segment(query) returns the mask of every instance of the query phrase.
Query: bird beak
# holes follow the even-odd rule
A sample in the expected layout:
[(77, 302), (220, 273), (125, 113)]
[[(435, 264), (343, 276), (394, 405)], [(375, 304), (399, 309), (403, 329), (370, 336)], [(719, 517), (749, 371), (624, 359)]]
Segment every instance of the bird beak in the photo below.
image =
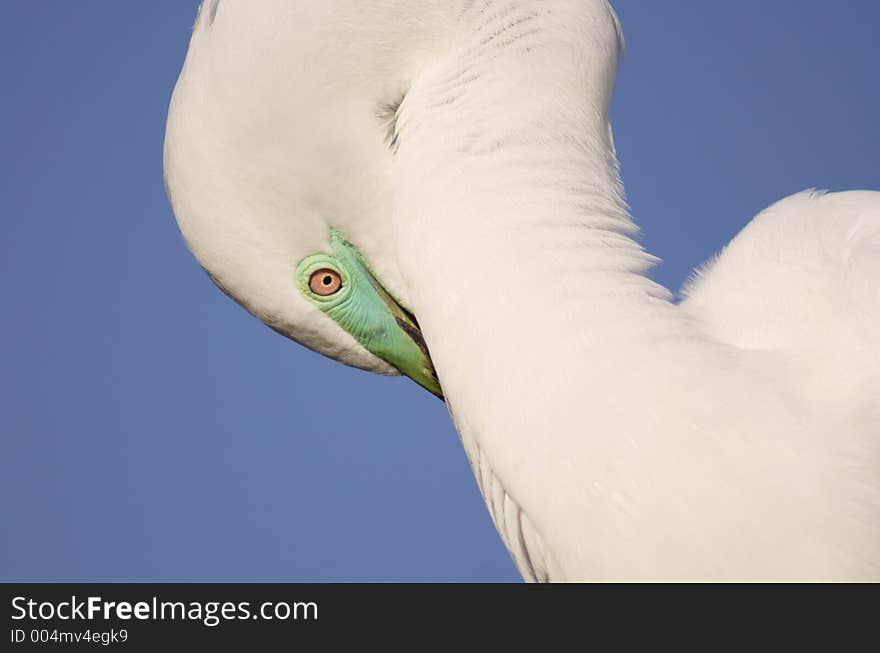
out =
[(445, 401), (439, 381), (427, 346), (418, 323), (414, 315), (404, 308), (392, 297), (372, 274), (367, 270), (366, 275), (374, 289), (395, 319), (396, 323), (405, 336), (407, 342), (412, 343), (412, 347), (399, 347), (393, 356), (386, 357), (387, 361), (424, 388), (440, 399)]
[(299, 263), (297, 273), (301, 290), (308, 296), (309, 271), (315, 266), (324, 265), (327, 260), (338, 266), (348, 292), (337, 301), (318, 302), (321, 309), (347, 331), (367, 350), (444, 401), (444, 396), (426, 343), (415, 316), (389, 293), (373, 272), (365, 257), (335, 229), (330, 227), (330, 243), (334, 256), (321, 252), (307, 257)]
[(418, 376), (410, 376), (416, 382), (443, 401), (445, 400), (429, 351), (423, 337), (419, 326), (414, 316), (413, 316), (401, 308), (408, 318), (397, 318), (397, 322), (400, 327), (411, 339), (424, 355), (424, 362), (422, 371)]

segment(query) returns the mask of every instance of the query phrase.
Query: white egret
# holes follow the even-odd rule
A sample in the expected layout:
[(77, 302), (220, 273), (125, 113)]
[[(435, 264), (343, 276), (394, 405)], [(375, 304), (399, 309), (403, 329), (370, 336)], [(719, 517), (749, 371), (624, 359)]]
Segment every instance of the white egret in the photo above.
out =
[(638, 245), (620, 184), (608, 113), (621, 41), (619, 22), (605, 0), (209, 0), (202, 5), (170, 108), (165, 147), (166, 184), (180, 228), (195, 256), (222, 289), (270, 327), (341, 362), (382, 373), (403, 372), (446, 400), (494, 522), (524, 577), (531, 580), (646, 579), (880, 579), (880, 192), (804, 192), (782, 200), (756, 217), (690, 285), (680, 305), (645, 273), (655, 260)]

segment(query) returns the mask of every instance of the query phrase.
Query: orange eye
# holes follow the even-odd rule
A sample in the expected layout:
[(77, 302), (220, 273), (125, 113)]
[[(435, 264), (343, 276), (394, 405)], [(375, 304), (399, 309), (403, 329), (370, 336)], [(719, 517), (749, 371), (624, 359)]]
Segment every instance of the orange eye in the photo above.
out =
[(312, 292), (319, 296), (327, 296), (332, 295), (339, 291), (342, 285), (342, 280), (340, 276), (336, 271), (326, 268), (315, 271), (310, 275), (309, 286)]

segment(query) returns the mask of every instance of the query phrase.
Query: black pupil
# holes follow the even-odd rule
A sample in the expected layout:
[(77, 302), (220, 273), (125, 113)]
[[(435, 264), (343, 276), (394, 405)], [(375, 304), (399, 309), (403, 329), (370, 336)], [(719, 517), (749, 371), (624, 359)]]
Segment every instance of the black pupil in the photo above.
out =
[(329, 275), (325, 275), (322, 280), (324, 285), (329, 287), (332, 283), (332, 277)]

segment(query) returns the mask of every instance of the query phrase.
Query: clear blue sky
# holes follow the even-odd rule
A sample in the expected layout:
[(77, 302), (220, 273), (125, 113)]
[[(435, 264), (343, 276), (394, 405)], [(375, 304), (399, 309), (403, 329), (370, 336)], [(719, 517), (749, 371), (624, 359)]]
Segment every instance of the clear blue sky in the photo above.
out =
[[(161, 158), (165, 113), (196, 11), (197, 0), (46, 2), (15, 0), (5, 3), (0, 31), (3, 98), (0, 107), (0, 208), (2, 212), (0, 379), (0, 580), (515, 580), (519, 577), (494, 531), (443, 405), (413, 384), (344, 368), (276, 335), (236, 306), (211, 284), (182, 243), (164, 193)], [(615, 136), (630, 201), (647, 248), (664, 259), (654, 276), (677, 290), (689, 271), (729, 240), (757, 211), (783, 196), (807, 187), (880, 188), (880, 87), (878, 83), (880, 6), (875, 0), (766, 0), (653, 2), (617, 0), (628, 44), (614, 102)]]

